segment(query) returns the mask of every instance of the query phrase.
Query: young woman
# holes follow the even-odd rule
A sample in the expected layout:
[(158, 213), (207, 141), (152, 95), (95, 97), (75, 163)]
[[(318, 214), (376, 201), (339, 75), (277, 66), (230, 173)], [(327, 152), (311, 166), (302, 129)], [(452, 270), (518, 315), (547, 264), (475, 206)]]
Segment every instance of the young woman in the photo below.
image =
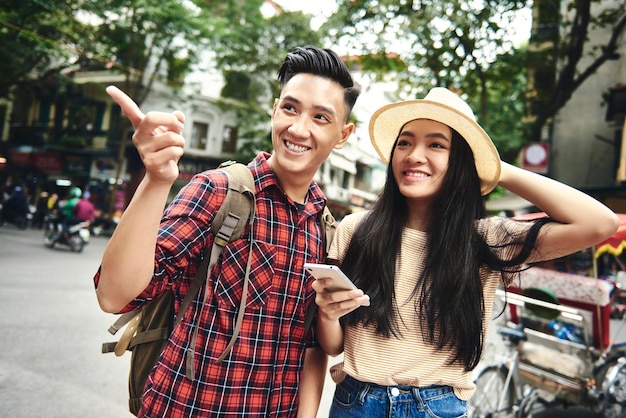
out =
[[(328, 278), (314, 283), (319, 311), (317, 333), (323, 349), (330, 355), (344, 354), (344, 362), (333, 367), (331, 374), (337, 385), (329, 417), (466, 417), (466, 403), (475, 389), (470, 374), (480, 360), (496, 289), (501, 284), (508, 286), (525, 263), (560, 257), (590, 246), (610, 236), (618, 227), (618, 217), (600, 202), (564, 184), (501, 162), (498, 153), (486, 132), (476, 123), (474, 113), (460, 97), (444, 88), (435, 88), (423, 99), (390, 104), (376, 111), (370, 122), (371, 139), (381, 158), (389, 162), (385, 187), (371, 211), (348, 215), (339, 226), (330, 255), (361, 290), (331, 292), (326, 290), (333, 280)], [(501, 217), (487, 217), (483, 197), (498, 184), (529, 201), (547, 213), (549, 217), (531, 222), (523, 222)]]

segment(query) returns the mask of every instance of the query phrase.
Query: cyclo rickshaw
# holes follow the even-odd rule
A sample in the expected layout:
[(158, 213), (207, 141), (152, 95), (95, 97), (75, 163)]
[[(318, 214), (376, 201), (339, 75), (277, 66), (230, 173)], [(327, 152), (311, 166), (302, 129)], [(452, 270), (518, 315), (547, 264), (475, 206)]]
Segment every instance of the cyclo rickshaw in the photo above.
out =
[[(626, 301), (626, 267), (622, 257), (626, 258), (626, 215), (620, 215), (620, 227), (613, 236), (597, 245), (570, 256), (533, 266), (521, 272), (518, 280), (505, 291), (498, 290), (494, 315), (503, 314), (490, 325), (500, 334), (501, 340), (487, 339), (483, 364), (475, 372), (476, 392), (469, 402), (469, 417), (530, 417), (539, 412), (556, 407), (582, 406), (607, 418), (626, 418), (626, 329), (622, 302)], [(528, 214), (525, 218), (536, 217), (544, 214)]]

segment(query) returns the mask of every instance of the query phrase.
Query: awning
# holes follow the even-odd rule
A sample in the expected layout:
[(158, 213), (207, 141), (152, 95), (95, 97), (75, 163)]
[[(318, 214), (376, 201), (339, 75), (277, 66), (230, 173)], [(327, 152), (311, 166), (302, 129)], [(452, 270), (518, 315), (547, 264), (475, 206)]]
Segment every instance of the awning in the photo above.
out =
[(357, 174), (356, 166), (355, 162), (350, 160), (343, 156), (334, 152), (330, 154), (329, 161), (332, 166), (338, 168), (352, 174)]
[(623, 251), (626, 246), (626, 214), (618, 214), (617, 215), (619, 218), (620, 223), (618, 229), (612, 236), (605, 240), (597, 244), (594, 256), (596, 259), (604, 253), (610, 253), (616, 256), (621, 255)]

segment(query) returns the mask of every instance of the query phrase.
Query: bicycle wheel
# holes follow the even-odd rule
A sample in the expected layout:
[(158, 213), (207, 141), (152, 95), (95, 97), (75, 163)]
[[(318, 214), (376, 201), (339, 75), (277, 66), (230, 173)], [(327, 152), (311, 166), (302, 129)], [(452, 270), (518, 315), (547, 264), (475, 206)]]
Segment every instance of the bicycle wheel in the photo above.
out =
[(506, 411), (510, 411), (514, 405), (515, 397), (514, 388), (511, 381), (506, 389), (505, 384), (508, 372), (507, 368), (503, 366), (489, 366), (482, 371), (474, 382), (477, 388), (475, 392), (468, 402), (468, 416), (471, 418), (487, 418), (492, 416), (497, 412)]

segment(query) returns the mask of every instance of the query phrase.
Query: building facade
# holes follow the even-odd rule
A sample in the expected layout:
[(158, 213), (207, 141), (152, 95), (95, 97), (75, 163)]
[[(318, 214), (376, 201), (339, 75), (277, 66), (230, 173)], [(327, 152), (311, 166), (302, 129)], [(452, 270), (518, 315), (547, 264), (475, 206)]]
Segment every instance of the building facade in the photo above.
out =
[[(554, 121), (551, 139), (550, 176), (574, 187), (588, 190), (617, 187), (624, 179), (617, 179), (617, 171), (621, 163), (621, 144), (623, 140), (624, 108), (623, 97), (620, 111), (615, 108), (619, 95), (623, 95), (623, 88), (626, 84), (626, 36), (623, 32), (618, 40), (619, 50), (616, 59), (605, 62), (595, 73), (581, 84), (568, 102), (559, 112)], [(592, 28), (588, 35), (589, 39), (587, 45), (596, 45), (607, 42), (610, 36), (608, 29)], [(604, 8), (615, 8), (624, 2), (620, 0), (605, 0), (592, 5), (592, 14), (596, 17)], [(584, 69), (591, 63), (590, 50), (585, 50), (579, 66)], [(562, 14), (567, 16), (566, 2), (562, 2)], [(614, 106), (608, 106), (612, 100)]]
[[(6, 156), (6, 162), (0, 169), (4, 184), (13, 185), (20, 184), (28, 190), (33, 204), (41, 191), (56, 192), (63, 199), (72, 187), (77, 186), (89, 190), (98, 209), (112, 216), (123, 211), (144, 173), (140, 158), (132, 145), (130, 128), (118, 105), (105, 92), (105, 86), (116, 85), (123, 89), (124, 78), (109, 71), (93, 71), (73, 74), (74, 90), (68, 97), (47, 96), (43, 94), (24, 96), (4, 107), (11, 123), (4, 123), (4, 134), (0, 155)], [(180, 176), (172, 188), (171, 197), (198, 172), (217, 167), (221, 162), (236, 158), (239, 143), (236, 110), (221, 98), (208, 96), (200, 89), (176, 92), (167, 86), (156, 82), (141, 105), (142, 112), (179, 110), (185, 113), (186, 121), (183, 135), (186, 139), (185, 153), (179, 162)], [(389, 102), (393, 87), (378, 83), (364, 84), (363, 92), (355, 105), (354, 114), (358, 121), (356, 131), (342, 149), (334, 150), (315, 178), (327, 195), (330, 208), (339, 219), (348, 213), (369, 207), (383, 183), (385, 168), (370, 144), (367, 125), (374, 110), (371, 105)]]

